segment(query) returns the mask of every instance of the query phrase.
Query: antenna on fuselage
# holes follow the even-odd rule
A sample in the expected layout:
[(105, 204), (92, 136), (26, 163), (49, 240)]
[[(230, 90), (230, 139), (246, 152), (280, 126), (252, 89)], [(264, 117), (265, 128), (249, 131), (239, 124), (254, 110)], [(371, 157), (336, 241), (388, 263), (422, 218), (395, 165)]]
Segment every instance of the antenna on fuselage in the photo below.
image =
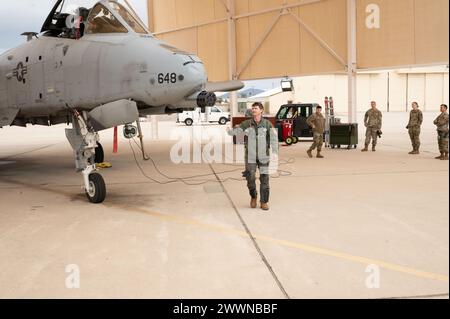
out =
[(37, 37), (38, 33), (34, 32), (25, 32), (20, 35), (25, 36), (27, 36), (27, 42), (31, 41), (33, 38), (34, 37), (39, 38)]

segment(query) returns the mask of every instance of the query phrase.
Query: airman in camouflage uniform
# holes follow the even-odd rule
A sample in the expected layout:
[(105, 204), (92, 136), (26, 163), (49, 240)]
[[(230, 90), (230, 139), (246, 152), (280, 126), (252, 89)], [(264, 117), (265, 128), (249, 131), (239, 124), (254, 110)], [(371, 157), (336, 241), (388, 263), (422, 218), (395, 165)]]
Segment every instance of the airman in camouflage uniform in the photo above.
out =
[(445, 160), (449, 160), (449, 114), (447, 113), (448, 107), (443, 104), (440, 108), (441, 113), (438, 118), (433, 123), (437, 126), (438, 138), (438, 143), (441, 156), (436, 157), (436, 159)]
[(365, 148), (361, 152), (367, 152), (372, 139), (372, 151), (375, 152), (377, 143), (378, 137), (381, 132), (382, 124), (382, 113), (378, 110), (376, 106), (376, 102), (372, 101), (371, 104), (371, 109), (366, 112), (365, 116), (364, 123), (367, 129), (366, 132)]
[(310, 116), (307, 120), (307, 124), (312, 128), (313, 132), (313, 143), (307, 153), (310, 158), (313, 158), (312, 151), (317, 148), (317, 158), (325, 158), (321, 154), (323, 143), (323, 136), (325, 129), (325, 125), (326, 121), (324, 117), (321, 113), (322, 111), (322, 107), (318, 106), (315, 113)]
[(420, 138), (421, 130), (421, 126), (423, 122), (423, 115), (421, 111), (419, 110), (419, 106), (417, 102), (413, 102), (412, 105), (412, 110), (410, 113), (410, 119), (407, 128), (409, 132), (410, 137), (412, 144), (413, 150), (408, 154), (415, 155), (420, 154), (420, 147), (421, 143)]
[(246, 147), (245, 158), (246, 168), (244, 175), (246, 178), (251, 199), (250, 208), (256, 208), (258, 194), (256, 184), (256, 173), (258, 168), (260, 172), (260, 201), (261, 209), (266, 211), (270, 209), (268, 205), (270, 193), (269, 176), (270, 154), (270, 147), (274, 153), (278, 153), (278, 139), (276, 133), (274, 132), (272, 123), (262, 117), (263, 109), (263, 105), (258, 102), (252, 106), (253, 118), (243, 122), (233, 130), (228, 131), (230, 135), (237, 135), (245, 133), (246, 137), (245, 149)]

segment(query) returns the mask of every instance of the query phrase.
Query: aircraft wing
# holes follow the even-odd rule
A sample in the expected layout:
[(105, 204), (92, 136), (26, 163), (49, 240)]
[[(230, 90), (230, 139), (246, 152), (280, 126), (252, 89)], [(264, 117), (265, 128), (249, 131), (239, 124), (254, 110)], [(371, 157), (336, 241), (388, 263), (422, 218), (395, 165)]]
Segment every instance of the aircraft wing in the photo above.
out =
[(205, 91), (210, 92), (226, 92), (237, 91), (243, 88), (245, 85), (243, 82), (239, 81), (226, 81), (224, 82), (209, 82), (206, 84)]

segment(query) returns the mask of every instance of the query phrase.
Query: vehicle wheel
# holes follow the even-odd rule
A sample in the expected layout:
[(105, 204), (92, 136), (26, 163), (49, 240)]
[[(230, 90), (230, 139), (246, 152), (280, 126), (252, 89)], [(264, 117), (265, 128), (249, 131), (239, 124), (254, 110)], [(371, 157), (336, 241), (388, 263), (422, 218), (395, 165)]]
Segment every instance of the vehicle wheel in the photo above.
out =
[(291, 146), (293, 143), (293, 138), (291, 137), (287, 137), (285, 141), (285, 143), (289, 146)]
[(192, 126), (193, 124), (193, 120), (189, 118), (185, 120), (185, 124), (188, 126)]
[(101, 144), (99, 143), (96, 144), (98, 145), (97, 148), (95, 150), (95, 163), (98, 164), (103, 163), (104, 161), (104, 150)]
[(219, 123), (221, 125), (226, 125), (227, 123), (227, 119), (225, 118), (220, 118)]
[(293, 144), (297, 144), (299, 142), (299, 138), (295, 136), (292, 137), (293, 141)]
[(331, 145), (331, 148), (334, 149), (335, 149), (335, 145)]
[(354, 145), (354, 149), (357, 149), (357, 145)]
[(341, 147), (341, 145), (338, 145), (338, 149), (342, 148)]
[(96, 204), (102, 203), (105, 200), (106, 196), (106, 188), (105, 183), (103, 178), (100, 174), (96, 173), (92, 173), (94, 174), (89, 175), (89, 182), (90, 190), (86, 191), (86, 195), (90, 202)]

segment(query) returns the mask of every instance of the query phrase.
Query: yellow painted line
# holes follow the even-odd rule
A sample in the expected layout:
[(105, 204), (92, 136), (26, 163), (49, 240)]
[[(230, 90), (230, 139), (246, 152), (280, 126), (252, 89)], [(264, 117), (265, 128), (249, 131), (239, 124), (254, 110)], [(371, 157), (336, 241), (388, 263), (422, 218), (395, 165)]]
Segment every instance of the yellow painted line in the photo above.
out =
[[(446, 275), (433, 273), (383, 261), (326, 249), (315, 246), (278, 239), (262, 235), (254, 235), (254, 238), (261, 241), (280, 245), (286, 247), (295, 248), (303, 251), (336, 258), (366, 265), (376, 265), (382, 268), (422, 278), (430, 279), (447, 283), (449, 282), (449, 277)], [(248, 234), (246, 232), (237, 230), (230, 228), (200, 222), (193, 219), (173, 216), (151, 211), (141, 208), (132, 207), (131, 210), (158, 218), (163, 220), (175, 222), (180, 224), (196, 226), (206, 229), (213, 230), (220, 233), (236, 235), (244, 238), (248, 238)], [(131, 209), (128, 207), (122, 207), (128, 210)]]
[(423, 271), (408, 267), (403, 266), (374, 259), (363, 257), (326, 249), (314, 246), (282, 240), (276, 239), (270, 237), (257, 235), (255, 238), (267, 242), (275, 243), (283, 246), (295, 248), (305, 251), (327, 256), (333, 257), (358, 263), (366, 265), (376, 265), (382, 268), (415, 276), (445, 282), (449, 282), (449, 277), (446, 275), (439, 274)]

